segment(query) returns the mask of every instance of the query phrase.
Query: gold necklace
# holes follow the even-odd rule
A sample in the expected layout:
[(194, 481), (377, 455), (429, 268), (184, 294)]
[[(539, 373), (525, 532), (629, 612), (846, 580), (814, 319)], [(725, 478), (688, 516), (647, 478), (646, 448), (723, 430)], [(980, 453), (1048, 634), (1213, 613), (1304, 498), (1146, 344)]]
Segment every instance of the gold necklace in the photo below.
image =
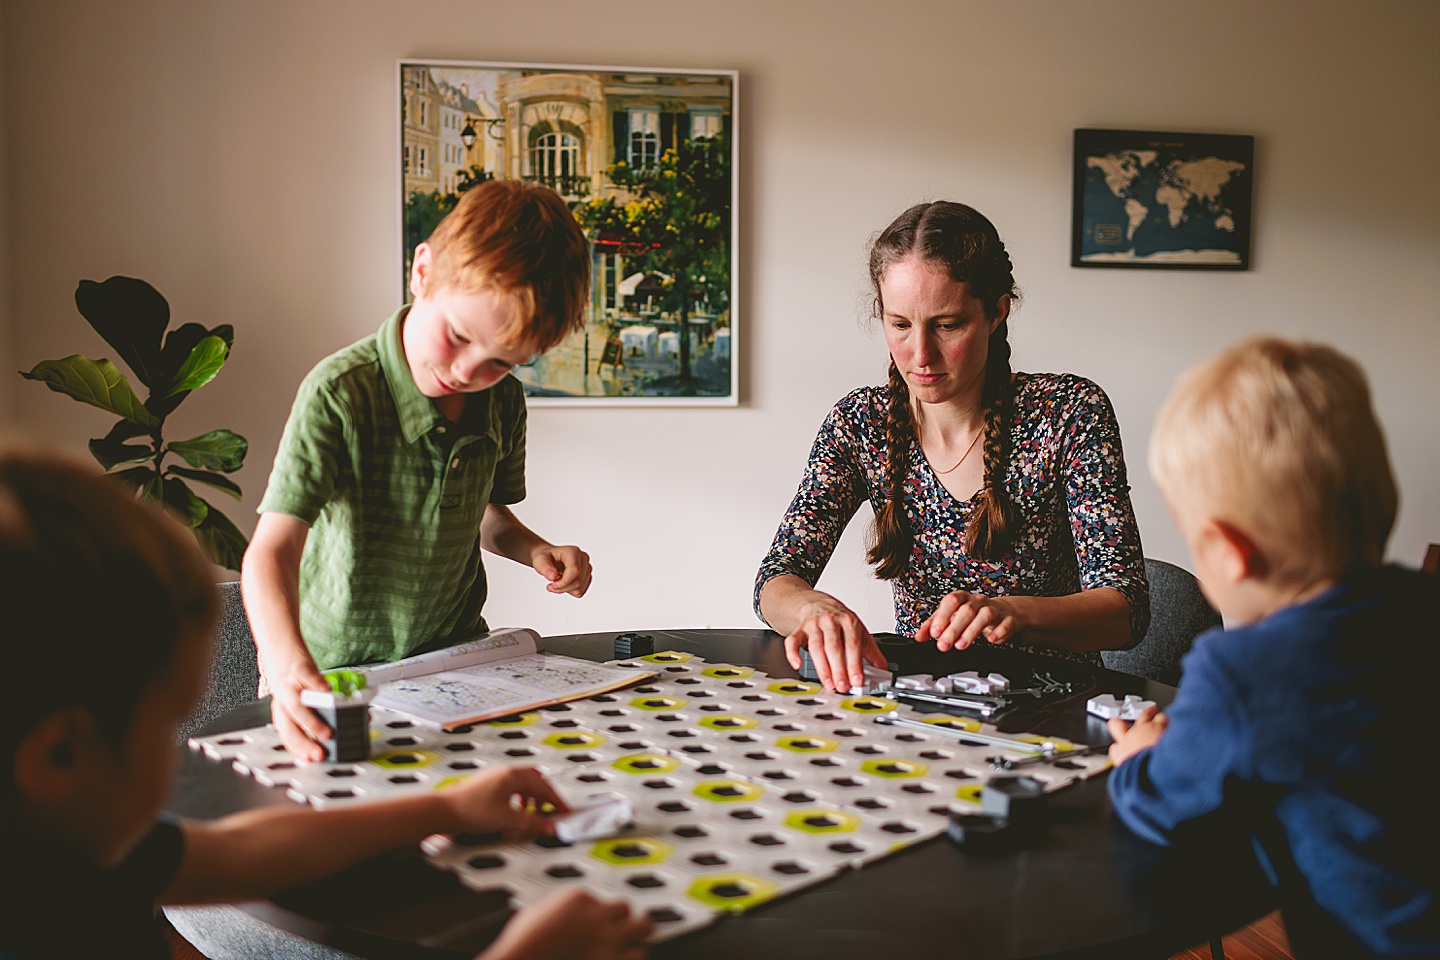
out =
[(944, 470), (936, 470), (932, 463), (932, 471), (939, 475), (945, 475), (957, 469), (968, 457), (973, 450), (984, 431), (983, 425), (977, 432), (975, 436), (967, 447), (965, 451), (956, 463)]

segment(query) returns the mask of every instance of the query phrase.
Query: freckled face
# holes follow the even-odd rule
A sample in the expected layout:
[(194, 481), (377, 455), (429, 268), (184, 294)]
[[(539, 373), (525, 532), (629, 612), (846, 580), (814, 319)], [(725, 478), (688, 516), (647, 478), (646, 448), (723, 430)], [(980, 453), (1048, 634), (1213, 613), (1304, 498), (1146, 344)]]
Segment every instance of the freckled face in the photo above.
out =
[(402, 344), (413, 379), (423, 395), (437, 400), (487, 389), (495, 384), (516, 366), (526, 363), (533, 357), (526, 346), (501, 342), (510, 320), (510, 301), (488, 289), (467, 293), (433, 281), (431, 271), (433, 254), (427, 242), (416, 248), (409, 285), (414, 301), (402, 327)]
[(495, 384), (516, 366), (529, 361), (531, 354), (522, 347), (500, 343), (500, 337), (509, 322), (508, 301), (487, 290), (471, 293), (443, 287), (418, 295), (402, 327), (402, 342), (411, 373), (422, 394), (433, 399), (485, 390)]
[(888, 348), (913, 397), (921, 403), (941, 403), (959, 399), (978, 403), (984, 378), (990, 335), (1008, 313), (1009, 297), (1003, 298), (994, 318), (987, 317), (984, 304), (970, 293), (970, 283), (955, 281), (945, 266), (914, 257), (892, 264), (880, 279), (884, 331)]

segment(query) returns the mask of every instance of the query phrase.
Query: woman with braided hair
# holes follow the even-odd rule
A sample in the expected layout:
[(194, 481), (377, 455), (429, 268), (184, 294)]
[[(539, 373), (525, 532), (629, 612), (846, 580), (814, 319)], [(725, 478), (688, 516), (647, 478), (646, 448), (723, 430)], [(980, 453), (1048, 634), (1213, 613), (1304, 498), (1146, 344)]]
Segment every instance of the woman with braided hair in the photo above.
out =
[(1017, 297), (1011, 262), (994, 226), (976, 210), (954, 202), (933, 202), (911, 207), (879, 234), (871, 247), (868, 271), (891, 359), (887, 386), (857, 388), (835, 406), (820, 429), (800, 486), (756, 578), (756, 612), (785, 638), (787, 657), (798, 668), (800, 647), (808, 647), (820, 679), (829, 689), (844, 690), (863, 681), (862, 660), (883, 668), (886, 661), (859, 617), (839, 600), (814, 588), (842, 533), (864, 499), (876, 509), (867, 557), (879, 578), (892, 580), (898, 632), (945, 649), (1008, 643), (1098, 664), (1098, 650), (1129, 647), (1143, 638), (1149, 619), (1148, 589), (1116, 420), (1108, 399), (1098, 385), (1073, 375), (1011, 373), (1007, 317)]

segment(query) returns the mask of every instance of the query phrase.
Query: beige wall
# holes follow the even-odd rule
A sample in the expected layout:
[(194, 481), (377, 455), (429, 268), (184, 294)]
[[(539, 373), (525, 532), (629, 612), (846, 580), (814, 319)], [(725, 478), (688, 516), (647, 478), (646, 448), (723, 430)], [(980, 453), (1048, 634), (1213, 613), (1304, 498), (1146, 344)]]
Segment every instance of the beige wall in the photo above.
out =
[[(883, 345), (860, 324), (862, 247), (902, 207), (923, 198), (963, 198), (993, 216), (1012, 249), (1028, 299), (1013, 323), (1017, 367), (1083, 373), (1107, 388), (1121, 417), (1147, 554), (1183, 562), (1183, 549), (1142, 466), (1153, 412), (1178, 371), (1240, 336), (1264, 330), (1328, 340), (1357, 356), (1371, 372), (1405, 496), (1392, 553), (1411, 564), (1440, 532), (1440, 376), (1440, 116), (1440, 5), (1428, 0), (1329, 2), (1218, 0), (1203, 7), (1094, 0), (910, 0), (871, 2), (552, 3), (224, 0), (12, 0), (3, 6), (4, 115), (10, 292), (0, 307), (0, 414), (11, 404), (22, 426), (80, 450), (108, 420), (5, 371), (70, 352), (106, 352), (72, 307), (75, 282), (120, 273), (147, 278), (169, 297), (177, 319), (236, 324), (235, 355), (219, 379), (180, 409), (175, 435), (228, 425), (252, 440), (241, 523), (248, 530), (296, 383), (320, 356), (371, 331), (397, 304), (395, 59), (405, 57), (738, 68), (742, 75), (742, 406), (738, 409), (542, 409), (532, 413), (530, 496), (520, 514), (544, 534), (585, 544), (598, 567), (593, 595), (580, 602), (546, 596), (531, 573), (493, 561), (492, 622), (530, 624), (548, 633), (627, 627), (748, 625), (752, 574), (792, 493), (817, 423), (840, 394), (883, 375)], [(1255, 269), (1233, 274), (1070, 269), (1070, 131), (1084, 126), (1248, 133), (1257, 136)], [(826, 581), (883, 629), (890, 618), (885, 588), (866, 578), (852, 534)]]

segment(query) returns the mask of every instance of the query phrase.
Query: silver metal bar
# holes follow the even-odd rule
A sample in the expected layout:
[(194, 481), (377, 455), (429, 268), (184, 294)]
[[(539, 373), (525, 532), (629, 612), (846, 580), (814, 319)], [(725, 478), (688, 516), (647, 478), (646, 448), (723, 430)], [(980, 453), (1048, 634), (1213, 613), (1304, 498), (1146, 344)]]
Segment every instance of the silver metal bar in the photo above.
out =
[(876, 722), (937, 734), (955, 739), (961, 739), (1033, 755), (1041, 755), (1057, 753), (1057, 748), (1053, 741), (1048, 741), (1038, 744), (998, 735), (954, 729), (940, 724), (932, 724), (902, 716), (897, 710), (874, 716)]
[(920, 702), (967, 710), (978, 713), (986, 718), (1009, 705), (1003, 699), (978, 695), (945, 694), (899, 689), (890, 689), (883, 694), (889, 698)]
[(1064, 759), (1097, 754), (1108, 749), (1108, 746), (1092, 745), (1061, 751), (1056, 751), (1019, 759), (996, 757), (992, 759), (991, 766), (997, 769), (1010, 770), (1034, 765), (1050, 763)]

